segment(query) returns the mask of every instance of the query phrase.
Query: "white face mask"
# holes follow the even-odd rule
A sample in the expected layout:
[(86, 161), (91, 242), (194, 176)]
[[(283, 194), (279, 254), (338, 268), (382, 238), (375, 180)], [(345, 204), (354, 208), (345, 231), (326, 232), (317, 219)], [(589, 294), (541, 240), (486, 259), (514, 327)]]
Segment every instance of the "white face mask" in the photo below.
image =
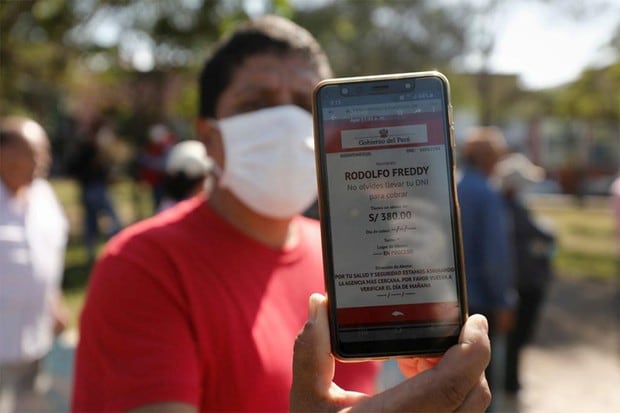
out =
[(218, 184), (223, 188), (227, 188), (247, 206), (256, 213), (273, 218), (289, 218), (305, 210), (315, 199), (317, 193), (315, 170), (312, 115), (306, 111), (294, 105), (284, 105), (242, 114), (219, 120), (219, 125), (224, 145), (225, 165)]

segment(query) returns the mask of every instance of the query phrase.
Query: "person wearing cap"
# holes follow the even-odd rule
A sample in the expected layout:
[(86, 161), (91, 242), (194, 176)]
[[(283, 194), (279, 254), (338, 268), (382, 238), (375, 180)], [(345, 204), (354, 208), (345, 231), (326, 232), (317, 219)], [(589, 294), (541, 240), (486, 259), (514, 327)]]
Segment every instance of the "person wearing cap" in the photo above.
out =
[(51, 349), (55, 334), (59, 333), (66, 327), (68, 320), (68, 311), (62, 299), (61, 282), (64, 265), (64, 257), (69, 227), (63, 210), (51, 186), (45, 178), (51, 162), (49, 143), (46, 132), (38, 123), (29, 118), (18, 116), (0, 118), (0, 412), (27, 411), (39, 411), (42, 399), (36, 391), (43, 359)]
[(164, 197), (164, 187), (165, 163), (168, 153), (176, 142), (176, 136), (168, 126), (162, 123), (158, 123), (151, 126), (148, 131), (148, 141), (137, 158), (138, 174), (138, 180), (148, 186), (151, 192), (153, 207), (155, 211), (159, 210)]
[[(512, 327), (514, 312), (517, 302), (517, 296), (515, 288), (511, 241), (509, 237), (506, 209), (500, 192), (493, 184), (492, 177), (497, 164), (506, 151), (506, 142), (500, 129), (496, 127), (476, 127), (469, 131), (461, 148), (462, 172), (457, 188), (461, 211), (462, 232), (467, 284), (468, 298), (470, 313), (480, 313), (488, 317), (493, 353), (499, 355), (504, 349), (505, 337)], [(502, 376), (503, 361), (501, 357), (492, 357), (487, 373), (492, 391), (501, 388), (499, 381)]]
[(513, 242), (515, 258), (515, 272), (518, 297), (518, 305), (516, 310), (515, 323), (507, 338), (505, 379), (503, 385), (507, 395), (515, 396), (520, 388), (519, 373), (519, 356), (522, 348), (531, 338), (538, 319), (541, 306), (544, 301), (553, 273), (551, 260), (555, 244), (554, 230), (550, 223), (533, 217), (522, 198), (523, 192), (528, 186), (542, 181), (546, 175), (544, 169), (535, 165), (522, 153), (513, 153), (500, 160), (494, 173), (508, 208), (509, 226)]
[(165, 162), (165, 173), (163, 182), (164, 196), (159, 208), (160, 212), (169, 208), (181, 201), (192, 197), (201, 193), (205, 184), (205, 180), (211, 171), (214, 162), (208, 156), (204, 145), (200, 142), (196, 140), (187, 140), (175, 144), (169, 152)]

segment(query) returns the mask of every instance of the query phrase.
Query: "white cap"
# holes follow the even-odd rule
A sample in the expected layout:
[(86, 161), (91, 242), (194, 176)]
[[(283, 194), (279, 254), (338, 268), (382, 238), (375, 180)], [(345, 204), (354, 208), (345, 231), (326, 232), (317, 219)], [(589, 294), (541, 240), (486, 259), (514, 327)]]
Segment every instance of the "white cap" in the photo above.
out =
[(165, 167), (167, 173), (172, 174), (183, 172), (189, 177), (198, 177), (207, 175), (213, 166), (213, 161), (208, 157), (207, 152), (204, 146), (201, 142), (194, 140), (187, 140), (175, 144), (168, 154)]
[(513, 153), (500, 160), (496, 167), (495, 173), (502, 188), (512, 187), (519, 190), (527, 185), (540, 182), (544, 179), (545, 175), (544, 169), (535, 165), (525, 156), (519, 153)]

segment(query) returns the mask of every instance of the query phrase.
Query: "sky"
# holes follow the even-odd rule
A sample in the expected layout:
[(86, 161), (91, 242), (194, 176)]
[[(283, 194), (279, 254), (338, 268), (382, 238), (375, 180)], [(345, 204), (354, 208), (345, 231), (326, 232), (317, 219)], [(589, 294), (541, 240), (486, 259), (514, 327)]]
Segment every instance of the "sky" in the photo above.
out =
[[(493, 14), (485, 17), (480, 21), (495, 37), (495, 46), (489, 64), (493, 72), (519, 75), (522, 86), (528, 89), (539, 89), (557, 86), (577, 79), (582, 71), (590, 66), (597, 67), (609, 64), (614, 60), (614, 56), (602, 50), (612, 37), (615, 30), (620, 23), (620, 0), (556, 0), (552, 1), (532, 0), (498, 0), (498, 6)], [(461, 61), (465, 69), (474, 71), (480, 68), (480, 57), (472, 54)], [(491, 0), (440, 0), (448, 6), (452, 3), (471, 3), (486, 4)], [(291, 0), (297, 4), (311, 3), (316, 4), (324, 3), (330, 0)], [(256, 7), (259, 12), (262, 0), (246, 0), (247, 5)], [(568, 12), (578, 8), (583, 8), (577, 17)]]
[[(540, 89), (554, 87), (577, 79), (582, 71), (587, 68), (607, 65), (620, 58), (603, 47), (608, 44), (620, 22), (620, 0), (499, 0), (493, 13), (482, 17), (471, 24), (477, 24), (494, 37), (495, 42), (488, 68), (494, 73), (517, 74), (523, 87), (527, 89)], [(147, 47), (136, 47), (145, 43), (140, 41), (123, 43), (138, 70), (151, 70), (154, 63), (152, 54)], [(118, 40), (119, 26), (109, 22), (98, 26), (96, 35), (107, 41)], [(473, 53), (460, 60), (458, 64), (465, 70), (476, 71), (481, 68), (480, 57)], [(245, 0), (246, 10), (251, 14), (262, 14), (265, 0)], [(484, 4), (491, 0), (440, 0), (447, 4), (465, 2)], [(298, 5), (306, 3), (320, 4), (330, 0), (290, 0)], [(575, 5), (581, 7), (580, 12), (570, 14), (570, 10), (576, 9)]]
[[(616, 28), (620, 23), (620, 1), (615, 0), (592, 2), (593, 6), (587, 14), (576, 17), (569, 14), (566, 9), (560, 10), (555, 6), (539, 2), (509, 0), (500, 2), (500, 6), (494, 15), (485, 19), (487, 24), (495, 34), (495, 45), (489, 63), (491, 71), (501, 73), (519, 74), (522, 85), (528, 89), (539, 89), (557, 86), (576, 79), (584, 69), (610, 64), (615, 58), (606, 46), (609, 42)], [(463, 63), (471, 69), (478, 69), (481, 61), (474, 56), (469, 56)]]

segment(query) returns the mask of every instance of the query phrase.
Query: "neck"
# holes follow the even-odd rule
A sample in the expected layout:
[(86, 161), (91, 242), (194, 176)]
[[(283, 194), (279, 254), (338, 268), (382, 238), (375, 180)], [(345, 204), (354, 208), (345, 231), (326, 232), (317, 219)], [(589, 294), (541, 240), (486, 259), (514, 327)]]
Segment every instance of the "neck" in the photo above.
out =
[(24, 197), (27, 192), (28, 185), (13, 185), (9, 184), (6, 180), (2, 179), (0, 179), (4, 187), (11, 197), (20, 199)]
[(488, 177), (492, 174), (491, 173), (488, 169), (489, 168), (484, 168), (483, 166), (474, 164), (468, 164), (468, 168), (471, 170), (476, 172), (486, 177)]
[(236, 228), (248, 236), (272, 248), (277, 248), (290, 247), (296, 245), (298, 238), (297, 227), (294, 225), (292, 217), (284, 219), (276, 219), (257, 214), (250, 209), (231, 193), (229, 191), (218, 188), (209, 197), (208, 202), (214, 211)]

